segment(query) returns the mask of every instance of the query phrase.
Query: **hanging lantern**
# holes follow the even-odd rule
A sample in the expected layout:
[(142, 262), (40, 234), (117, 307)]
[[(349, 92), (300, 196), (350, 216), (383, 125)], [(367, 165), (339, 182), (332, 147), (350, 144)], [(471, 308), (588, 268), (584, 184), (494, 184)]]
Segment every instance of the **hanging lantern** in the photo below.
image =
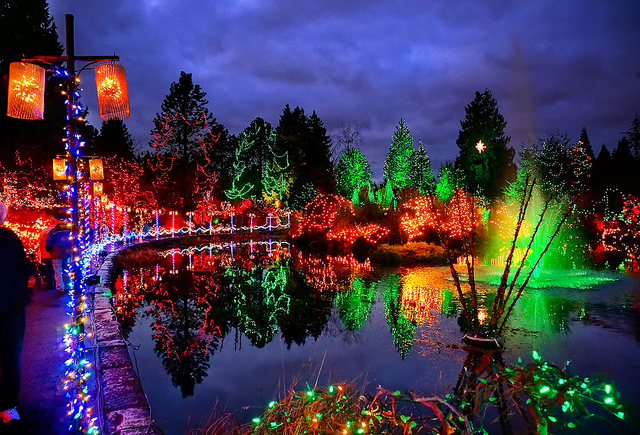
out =
[(102, 159), (98, 158), (89, 159), (89, 168), (90, 176), (91, 180), (96, 181), (104, 180), (103, 166)]
[(44, 118), (45, 69), (37, 65), (23, 62), (14, 62), (10, 64), (7, 115), (15, 118), (31, 120), (40, 119)]
[(99, 107), (100, 117), (105, 120), (120, 119), (120, 120), (128, 118), (130, 113), (128, 96), (124, 66), (115, 63), (100, 64), (95, 69), (97, 91)]
[(103, 185), (101, 182), (97, 182), (93, 184), (93, 193), (94, 197), (101, 197), (101, 196), (103, 193)]
[(62, 181), (67, 180), (66, 167), (66, 158), (53, 158), (53, 180), (58, 181)]

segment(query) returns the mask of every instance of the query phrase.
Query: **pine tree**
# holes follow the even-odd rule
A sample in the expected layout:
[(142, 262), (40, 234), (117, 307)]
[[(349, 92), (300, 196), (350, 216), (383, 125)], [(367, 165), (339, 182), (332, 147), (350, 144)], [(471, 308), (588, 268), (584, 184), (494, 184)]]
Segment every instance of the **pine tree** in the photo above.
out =
[(534, 175), (541, 190), (546, 193), (564, 193), (570, 184), (568, 177), (568, 156), (567, 152), (568, 148), (569, 140), (566, 135), (554, 133), (540, 139), (539, 144), (536, 148)]
[(114, 119), (114, 120), (103, 121), (99, 134), (91, 146), (90, 152), (99, 156), (117, 156), (124, 159), (131, 159), (135, 158), (135, 146), (131, 135), (125, 123), (121, 120)]
[(361, 188), (370, 184), (371, 182), (372, 171), (366, 157), (362, 151), (356, 148), (347, 148), (342, 154), (335, 170), (336, 178), (336, 188), (341, 195), (347, 198), (351, 198), (358, 194)]
[(385, 160), (383, 171), (385, 181), (390, 184), (391, 189), (398, 189), (410, 184), (410, 167), (414, 149), (414, 140), (405, 121), (401, 118), (392, 138), (390, 148)]
[(507, 148), (510, 138), (503, 133), (507, 123), (499, 111), (497, 103), (487, 88), (483, 93), (476, 92), (474, 100), (465, 107), (466, 118), (461, 123), (461, 127), (456, 143), (459, 149), (459, 154), (455, 160), (455, 167), (460, 170), (463, 177), (462, 183), (467, 191), (484, 197), (490, 200), (497, 198), (509, 181), (515, 179), (516, 168), (513, 162), (515, 151), (511, 148)]
[(300, 210), (319, 193), (333, 193), (335, 189), (331, 159), (331, 141), (322, 122), (314, 111), (311, 116), (307, 116), (302, 108), (298, 107), (292, 110), (287, 104), (280, 118), (276, 131), (276, 154), (280, 156), (287, 155), (289, 164), (285, 176), (287, 180), (287, 205), (292, 208)]
[(456, 185), (456, 171), (452, 163), (448, 162), (438, 169), (438, 180), (435, 187), (435, 194), (440, 200), (446, 203), (453, 197)]
[(568, 166), (566, 171), (571, 185), (577, 188), (585, 188), (588, 180), (590, 178), (593, 164), (593, 159), (589, 155), (587, 148), (582, 141), (579, 141), (575, 144), (567, 148), (567, 164)]
[(265, 173), (274, 166), (275, 157), (272, 150), (275, 142), (275, 134), (271, 124), (258, 117), (238, 136), (238, 145), (235, 151), (235, 160), (233, 164), (232, 188), (225, 192), (230, 199), (254, 197), (258, 198), (262, 197), (264, 178)]
[(219, 186), (224, 186), (229, 176), (233, 155), (231, 150), (232, 142), (226, 129), (213, 118), (207, 107), (206, 92), (202, 91), (199, 85), (193, 83), (192, 75), (182, 71), (178, 82), (173, 82), (170, 86), (170, 91), (161, 104), (161, 110), (153, 120), (155, 128), (151, 131), (152, 137), (150, 144), (156, 152), (157, 159), (170, 162), (157, 166), (170, 174), (163, 174), (173, 180), (172, 186), (165, 185), (164, 192), (157, 192), (166, 195), (167, 205), (185, 210), (193, 210), (198, 196), (204, 193), (203, 187), (210, 191), (212, 184), (217, 180)]
[(588, 156), (593, 160), (595, 157), (587, 132), (586, 128), (584, 126), (583, 128), (580, 135), (579, 141), (582, 142), (584, 148), (587, 153)]
[(626, 133), (626, 137), (629, 142), (630, 147), (632, 154), (636, 159), (640, 159), (640, 120), (637, 113), (630, 128)]
[(201, 146), (202, 138), (208, 138), (208, 124), (213, 117), (207, 107), (206, 92), (202, 91), (199, 85), (193, 83), (192, 74), (182, 71), (178, 82), (173, 82), (170, 86), (170, 93), (166, 95), (161, 105), (161, 112), (157, 114), (153, 121), (155, 127), (151, 132), (153, 137), (149, 144), (155, 148), (159, 154), (173, 156), (185, 166), (203, 158), (203, 150)]
[(419, 145), (418, 150), (414, 150), (410, 163), (409, 170), (409, 177), (412, 185), (415, 186), (418, 191), (423, 194), (433, 191), (435, 184), (434, 176), (432, 171), (430, 159), (421, 141)]

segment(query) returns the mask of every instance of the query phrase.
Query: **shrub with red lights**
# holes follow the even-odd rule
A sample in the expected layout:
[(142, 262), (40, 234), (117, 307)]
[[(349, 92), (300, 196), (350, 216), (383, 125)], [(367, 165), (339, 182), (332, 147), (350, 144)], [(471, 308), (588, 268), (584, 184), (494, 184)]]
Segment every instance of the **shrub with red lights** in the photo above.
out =
[(611, 268), (616, 268), (624, 262), (624, 267), (629, 270), (640, 271), (640, 199), (633, 195), (622, 195), (622, 211), (618, 213), (609, 213), (607, 217), (597, 216), (595, 220), (596, 227), (600, 234), (600, 241), (593, 254), (597, 264), (603, 264)]

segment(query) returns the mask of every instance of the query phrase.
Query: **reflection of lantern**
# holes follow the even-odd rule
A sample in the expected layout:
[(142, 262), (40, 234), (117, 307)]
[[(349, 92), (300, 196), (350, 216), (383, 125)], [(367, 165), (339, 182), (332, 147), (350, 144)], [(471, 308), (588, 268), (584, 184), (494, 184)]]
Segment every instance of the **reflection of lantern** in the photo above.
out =
[(66, 158), (53, 158), (53, 179), (57, 181), (61, 181), (67, 180), (66, 167)]
[(16, 118), (32, 120), (37, 119), (43, 119), (44, 106), (45, 72), (44, 68), (34, 64), (19, 62), (10, 63), (9, 82), (7, 115)]
[(97, 182), (93, 184), (93, 193), (95, 197), (99, 197), (102, 195), (103, 191), (103, 184), (99, 182)]
[(90, 178), (95, 181), (104, 179), (103, 166), (101, 158), (94, 158), (89, 160), (89, 166)]
[(122, 65), (114, 63), (100, 64), (95, 69), (96, 81), (100, 118), (107, 120), (128, 118), (130, 113), (127, 88), (124, 68)]

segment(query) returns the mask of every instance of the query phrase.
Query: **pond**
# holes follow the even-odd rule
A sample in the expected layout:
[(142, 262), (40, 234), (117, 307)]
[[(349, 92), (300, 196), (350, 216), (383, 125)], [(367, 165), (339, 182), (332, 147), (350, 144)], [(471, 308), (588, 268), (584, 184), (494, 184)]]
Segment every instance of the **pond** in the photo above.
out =
[[(429, 266), (378, 271), (349, 257), (327, 257), (302, 254), (284, 243), (251, 241), (246, 243), (224, 243), (160, 251), (160, 261), (129, 265), (118, 273), (112, 296), (124, 331), (135, 348), (132, 353), (157, 423), (167, 434), (183, 434), (191, 429), (205, 426), (215, 406), (238, 413), (243, 422), (261, 414), (271, 400), (283, 397), (294, 388), (321, 386), (340, 381), (352, 382), (374, 393), (377, 387), (443, 397), (455, 386), (467, 356), (458, 324), (458, 308), (447, 268)], [(545, 361), (563, 367), (568, 361), (570, 373), (586, 377), (600, 374), (615, 385), (628, 417), (623, 421), (612, 417), (608, 418), (623, 434), (640, 423), (640, 277), (606, 272), (563, 271), (544, 275), (525, 294), (516, 306), (504, 334), (506, 345), (502, 355), (506, 364), (529, 359), (536, 349)], [(498, 270), (486, 266), (479, 271), (487, 303), (491, 300), (492, 283)], [(580, 433), (608, 433), (611, 427), (599, 419), (589, 419)], [(488, 433), (502, 433), (498, 426), (491, 426)]]

